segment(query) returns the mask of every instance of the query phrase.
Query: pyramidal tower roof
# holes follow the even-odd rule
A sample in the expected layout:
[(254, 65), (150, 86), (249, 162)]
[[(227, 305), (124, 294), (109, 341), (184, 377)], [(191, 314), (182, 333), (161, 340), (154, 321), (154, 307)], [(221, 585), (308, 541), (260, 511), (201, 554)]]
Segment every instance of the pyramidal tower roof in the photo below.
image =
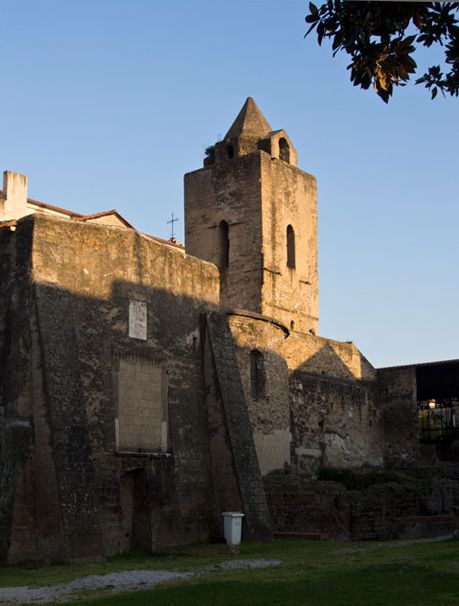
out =
[(261, 138), (265, 136), (272, 131), (271, 127), (257, 105), (252, 97), (248, 97), (242, 108), (226, 135), (224, 139), (233, 139), (241, 136)]

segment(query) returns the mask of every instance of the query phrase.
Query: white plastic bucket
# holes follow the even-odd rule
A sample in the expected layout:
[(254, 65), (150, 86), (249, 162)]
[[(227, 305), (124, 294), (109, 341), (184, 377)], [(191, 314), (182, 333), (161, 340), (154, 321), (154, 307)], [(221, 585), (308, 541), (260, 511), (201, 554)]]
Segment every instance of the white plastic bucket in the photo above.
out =
[(241, 541), (242, 519), (245, 514), (238, 512), (224, 512), (222, 514), (224, 518), (224, 537), (228, 545), (235, 546), (240, 545)]

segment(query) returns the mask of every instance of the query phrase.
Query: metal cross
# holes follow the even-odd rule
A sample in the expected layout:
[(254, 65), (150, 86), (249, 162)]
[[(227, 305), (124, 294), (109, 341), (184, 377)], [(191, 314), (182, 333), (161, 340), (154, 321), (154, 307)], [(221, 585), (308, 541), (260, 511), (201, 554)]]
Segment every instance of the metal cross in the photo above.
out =
[(174, 218), (174, 214), (172, 211), (171, 216), (171, 220), (167, 221), (167, 224), (171, 224), (171, 240), (175, 238), (174, 227), (174, 223), (178, 221), (179, 220), (178, 218)]

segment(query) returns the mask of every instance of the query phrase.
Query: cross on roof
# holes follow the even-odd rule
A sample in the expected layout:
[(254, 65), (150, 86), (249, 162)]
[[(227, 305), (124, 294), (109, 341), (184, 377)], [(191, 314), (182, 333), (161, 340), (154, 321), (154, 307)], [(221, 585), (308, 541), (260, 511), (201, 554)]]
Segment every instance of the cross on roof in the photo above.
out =
[(171, 214), (171, 220), (169, 220), (168, 219), (167, 224), (171, 224), (171, 238), (169, 239), (174, 240), (175, 238), (174, 227), (174, 223), (178, 221), (179, 219), (175, 217), (173, 211)]

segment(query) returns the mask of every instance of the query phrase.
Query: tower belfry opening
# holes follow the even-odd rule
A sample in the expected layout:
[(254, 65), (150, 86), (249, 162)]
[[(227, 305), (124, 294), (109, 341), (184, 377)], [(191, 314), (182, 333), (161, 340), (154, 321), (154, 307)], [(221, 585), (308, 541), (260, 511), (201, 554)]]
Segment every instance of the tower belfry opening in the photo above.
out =
[(279, 158), (284, 161), (289, 163), (290, 161), (290, 149), (288, 143), (285, 138), (284, 139), (283, 137), (279, 139)]

